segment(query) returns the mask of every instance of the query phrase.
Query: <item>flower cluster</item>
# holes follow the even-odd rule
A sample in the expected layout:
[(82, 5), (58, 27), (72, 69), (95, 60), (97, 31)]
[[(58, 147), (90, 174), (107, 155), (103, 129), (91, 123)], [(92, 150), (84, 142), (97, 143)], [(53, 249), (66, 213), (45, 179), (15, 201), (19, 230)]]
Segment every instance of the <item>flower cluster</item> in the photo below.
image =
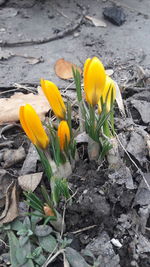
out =
[[(78, 103), (79, 105), (79, 129), (86, 132), (89, 136), (91, 138), (101, 146), (101, 150), (103, 149), (104, 139), (106, 137), (111, 137), (114, 131), (113, 106), (116, 96), (116, 90), (114, 81), (108, 76), (102, 63), (96, 56), (91, 59), (89, 58), (85, 61), (83, 75), (84, 95), (82, 91), (81, 80), (81, 76), (78, 71), (73, 69), (74, 78), (76, 86)], [(58, 165), (65, 162), (66, 160), (70, 160), (74, 157), (76, 148), (71, 123), (72, 120), (70, 108), (66, 107), (65, 103), (57, 86), (52, 82), (47, 80), (41, 79), (41, 87), (58, 122), (56, 130), (55, 128), (50, 120), (48, 125), (44, 128), (36, 112), (31, 105), (27, 104), (25, 106), (21, 106), (19, 116), (22, 127), (28, 137), (38, 150), (46, 151), (46, 156), (49, 152), (53, 161)]]
[[(69, 162), (70, 167), (76, 155), (76, 145), (74, 133), (71, 122), (73, 121), (71, 110), (71, 106), (69, 103), (65, 104), (58, 87), (52, 82), (47, 80), (41, 79), (41, 87), (45, 95), (56, 118), (55, 123), (49, 118), (48, 123), (43, 126), (39, 117), (33, 107), (28, 104), (20, 107), (19, 117), (23, 129), (30, 140), (35, 146), (40, 156), (46, 174), (50, 181), (54, 181), (58, 185), (57, 179), (50, 178), (59, 175), (65, 175), (65, 171), (61, 170), (67, 168), (65, 164)], [(114, 133), (114, 120), (113, 109), (116, 93), (115, 82), (108, 76), (102, 63), (96, 56), (91, 59), (89, 58), (85, 61), (83, 75), (84, 92), (82, 89), (81, 82), (81, 76), (77, 69), (73, 69), (73, 73), (77, 92), (79, 127), (76, 131), (76, 134), (84, 132), (99, 146), (100, 155), (106, 155), (109, 149), (110, 149), (109, 140)], [(62, 191), (69, 195), (66, 189), (66, 183), (63, 182), (61, 186), (64, 186)], [(49, 213), (49, 210), (46, 203), (44, 207), (44, 212)], [(57, 192), (53, 199), (56, 199)], [(56, 175), (56, 168), (58, 172)], [(53, 184), (50, 185), (54, 188)]]

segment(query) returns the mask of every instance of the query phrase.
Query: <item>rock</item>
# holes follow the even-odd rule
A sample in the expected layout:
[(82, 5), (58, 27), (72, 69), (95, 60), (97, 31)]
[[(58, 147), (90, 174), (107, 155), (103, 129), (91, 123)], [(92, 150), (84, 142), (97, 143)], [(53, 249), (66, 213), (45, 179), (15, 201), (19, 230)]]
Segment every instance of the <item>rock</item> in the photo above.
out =
[(150, 241), (145, 237), (141, 234), (141, 236), (140, 234), (138, 239), (137, 246), (137, 250), (138, 254), (149, 253), (150, 253)]
[(111, 7), (106, 7), (103, 12), (103, 14), (105, 18), (106, 19), (114, 24), (118, 26), (120, 26), (125, 22), (126, 18), (126, 16), (122, 8), (115, 6)]
[(133, 131), (131, 133), (130, 140), (126, 148), (129, 153), (138, 161), (139, 161), (139, 162), (142, 166), (144, 162), (147, 162), (147, 158), (146, 157), (147, 153), (146, 148), (146, 144), (144, 138), (139, 132)]
[(130, 101), (132, 105), (140, 114), (142, 121), (147, 124), (150, 122), (150, 103), (146, 101), (134, 100), (132, 100)]
[(21, 175), (25, 175), (27, 174), (36, 172), (37, 161), (39, 160), (39, 156), (33, 144), (31, 144), (29, 148), (28, 153), (24, 162), (21, 169), (20, 174)]
[(112, 173), (111, 173), (108, 175), (109, 179), (115, 180), (116, 183), (122, 185), (120, 184), (125, 184), (127, 189), (134, 189), (134, 186), (132, 177), (130, 169), (123, 164), (122, 165), (118, 170), (116, 170)]
[(104, 230), (99, 236), (95, 238), (86, 246), (86, 250), (88, 250), (92, 252), (96, 257), (98, 257), (96, 261), (98, 265), (95, 266), (102, 267), (118, 267), (121, 265), (119, 264), (120, 260), (119, 255), (116, 255), (113, 249), (113, 247), (110, 241), (110, 239), (108, 235)]
[[(143, 179), (142, 180), (140, 184), (137, 192), (135, 196), (134, 202), (134, 206), (138, 205), (143, 206), (150, 205), (150, 191)], [(150, 187), (150, 173), (145, 173), (144, 175), (146, 180)]]

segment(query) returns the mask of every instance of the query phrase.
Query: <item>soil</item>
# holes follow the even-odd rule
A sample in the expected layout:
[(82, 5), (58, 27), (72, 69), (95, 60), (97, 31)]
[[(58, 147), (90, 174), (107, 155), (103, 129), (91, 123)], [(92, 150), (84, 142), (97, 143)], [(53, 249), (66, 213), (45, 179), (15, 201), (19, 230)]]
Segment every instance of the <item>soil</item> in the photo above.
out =
[[(100, 267), (133, 267), (150, 267), (150, 193), (146, 183), (150, 184), (150, 163), (149, 144), (146, 138), (150, 132), (150, 73), (149, 22), (150, 18), (148, 12), (150, 5), (148, 0), (139, 1), (135, 0), (114, 1), (78, 1), (41, 1), (29, 0), (20, 1), (10, 0), (8, 1), (0, 1), (0, 13), (2, 17), (2, 23), (0, 27), (0, 47), (0, 66), (2, 70), (0, 74), (1, 82), (0, 89), (3, 97), (9, 97), (11, 89), (17, 88), (13, 83), (19, 83), (23, 85), (28, 85), (32, 88), (39, 84), (39, 79), (42, 77), (50, 79), (64, 89), (69, 82), (63, 81), (56, 77), (53, 66), (56, 60), (63, 57), (81, 66), (87, 57), (97, 56), (101, 58), (106, 68), (113, 69), (113, 77), (118, 83), (122, 91), (127, 117), (123, 118), (116, 107), (115, 116), (115, 126), (119, 139), (124, 148), (119, 144), (120, 161), (124, 163), (121, 168), (108, 168), (108, 161), (99, 162), (89, 161), (86, 152), (86, 145), (82, 143), (82, 148), (80, 152), (80, 159), (76, 164), (73, 174), (69, 178), (69, 187), (75, 194), (71, 205), (67, 207), (65, 219), (66, 225), (65, 237), (72, 239), (71, 247), (80, 252), (90, 266), (94, 265), (93, 258), (98, 261)], [(96, 27), (84, 17), (88, 15), (100, 19), (104, 19), (102, 13), (104, 8), (112, 6), (116, 3), (124, 10), (127, 20), (119, 27), (105, 20), (107, 28)], [(5, 130), (0, 140), (5, 143), (8, 149), (16, 149), (23, 145), (27, 156), (29, 143), (17, 124)], [(6, 169), (9, 175), (9, 179), (17, 179), (25, 159), (10, 167), (4, 168), (4, 162), (1, 158), (3, 151), (3, 146), (0, 150), (1, 170)], [(37, 64), (27, 64), (27, 58), (31, 57), (44, 59)], [(0, 256), (4, 255), (9, 249), (0, 241)], [(59, 267), (63, 266), (61, 260), (57, 259), (54, 263), (48, 266)], [(0, 261), (1, 266), (7, 266), (3, 256)], [(87, 250), (91, 252), (94, 257), (88, 255)], [(24, 92), (23, 87), (19, 91)], [(39, 165), (38, 171), (42, 170)], [(37, 165), (34, 170), (37, 171)], [(22, 193), (19, 198), (22, 199)]]

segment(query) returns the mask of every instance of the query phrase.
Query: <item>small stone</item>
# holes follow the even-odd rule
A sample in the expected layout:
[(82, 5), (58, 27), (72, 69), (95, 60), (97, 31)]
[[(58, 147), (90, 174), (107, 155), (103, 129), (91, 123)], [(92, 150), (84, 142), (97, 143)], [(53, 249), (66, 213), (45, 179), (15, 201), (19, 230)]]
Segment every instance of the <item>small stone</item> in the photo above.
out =
[(118, 26), (120, 26), (125, 22), (126, 18), (126, 17), (125, 13), (124, 13), (122, 8), (114, 6), (112, 7), (106, 7), (103, 12), (103, 14), (105, 18), (106, 19), (114, 24)]
[(118, 239), (112, 238), (111, 241), (112, 244), (118, 248), (121, 248), (122, 246), (122, 245)]

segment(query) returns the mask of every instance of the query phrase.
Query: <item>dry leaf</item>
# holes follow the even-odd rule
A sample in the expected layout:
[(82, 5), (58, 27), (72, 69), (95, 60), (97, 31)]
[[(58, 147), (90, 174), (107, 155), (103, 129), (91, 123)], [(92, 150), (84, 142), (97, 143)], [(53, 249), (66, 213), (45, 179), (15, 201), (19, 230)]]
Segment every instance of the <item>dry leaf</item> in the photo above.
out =
[(24, 160), (26, 155), (25, 150), (24, 148), (20, 146), (18, 149), (8, 149), (4, 151), (3, 155), (3, 159), (4, 163), (3, 167), (6, 168), (10, 167), (19, 162), (23, 160)]
[(27, 57), (27, 58), (26, 62), (31, 65), (34, 65), (45, 61), (44, 60), (42, 57), (37, 58), (33, 57)]
[(42, 178), (43, 172), (38, 172), (40, 173), (29, 174), (18, 177), (18, 183), (23, 190), (28, 191), (32, 191), (32, 192), (36, 189), (40, 182)]
[(19, 109), (21, 105), (27, 104), (31, 104), (36, 111), (38, 115), (39, 115), (41, 119), (44, 119), (45, 114), (47, 113), (50, 108), (49, 104), (40, 87), (37, 88), (38, 92), (38, 95), (34, 95), (33, 93), (25, 94), (21, 93), (16, 93), (9, 98), (1, 98), (0, 101), (0, 124), (8, 122), (14, 122), (19, 120)]
[(94, 25), (94, 26), (99, 27), (107, 27), (106, 23), (102, 20), (94, 18), (94, 17), (89, 16), (85, 16), (85, 18), (91, 21)]
[(5, 202), (6, 192), (8, 188), (12, 182), (12, 179), (10, 175), (6, 170), (2, 169), (0, 169), (0, 208), (2, 208), (5, 204)]
[(82, 72), (81, 68), (78, 67), (74, 64), (68, 61), (65, 61), (64, 58), (60, 58), (62, 59), (57, 60), (55, 64), (55, 72), (58, 77), (62, 79), (69, 79), (73, 78), (72, 68), (77, 69), (78, 69), (78, 70), (81, 74)]
[(14, 182), (12, 182), (10, 186), (8, 188), (6, 194), (5, 208), (0, 217), (0, 224), (7, 223), (11, 222), (12, 221), (18, 216), (18, 212), (17, 197), (16, 183)]

